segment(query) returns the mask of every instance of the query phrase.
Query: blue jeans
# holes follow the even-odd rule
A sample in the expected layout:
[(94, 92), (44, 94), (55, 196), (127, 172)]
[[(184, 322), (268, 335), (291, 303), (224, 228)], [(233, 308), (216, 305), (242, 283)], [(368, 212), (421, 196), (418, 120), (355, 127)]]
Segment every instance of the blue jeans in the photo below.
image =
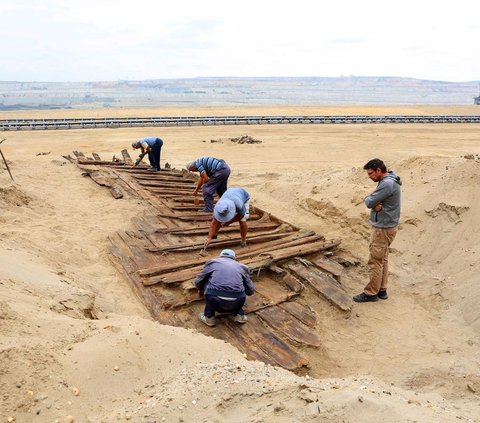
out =
[(205, 304), (204, 315), (208, 318), (215, 317), (215, 312), (222, 313), (227, 313), (235, 315), (239, 314), (244, 315), (243, 305), (244, 305), (246, 300), (246, 296), (241, 297), (230, 300), (225, 300), (218, 297), (218, 296), (206, 294), (205, 297)]
[(156, 170), (160, 170), (160, 157), (161, 149), (163, 145), (163, 141), (159, 138), (157, 138), (156, 143), (152, 146), (150, 151), (148, 154), (149, 161), (152, 167), (158, 169)]

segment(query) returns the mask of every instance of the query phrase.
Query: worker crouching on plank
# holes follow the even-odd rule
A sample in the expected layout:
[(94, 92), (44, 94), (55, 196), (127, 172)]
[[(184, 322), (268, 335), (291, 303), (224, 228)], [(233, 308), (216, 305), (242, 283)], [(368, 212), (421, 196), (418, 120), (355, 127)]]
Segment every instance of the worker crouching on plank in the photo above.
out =
[(208, 326), (213, 326), (216, 324), (215, 313), (225, 313), (233, 315), (235, 322), (242, 324), (247, 322), (247, 317), (243, 309), (247, 296), (253, 295), (254, 291), (254, 285), (250, 277), (249, 268), (245, 265), (236, 261), (236, 256), (234, 251), (229, 249), (224, 249), (216, 259), (208, 260), (205, 264), (203, 269), (196, 279), (195, 284), (200, 294), (205, 296), (205, 307), (204, 312), (199, 315), (200, 320)]
[(241, 244), (239, 245), (243, 248), (246, 247), (246, 238), (248, 229), (247, 222), (249, 215), (249, 204), (250, 196), (248, 192), (242, 188), (237, 187), (227, 189), (215, 206), (213, 212), (213, 218), (210, 225), (208, 237), (205, 242), (205, 248), (209, 245), (212, 240), (216, 238), (219, 230), (222, 226), (226, 227), (233, 223), (238, 221), (240, 226)]
[(160, 159), (161, 151), (163, 144), (163, 140), (157, 137), (144, 137), (138, 141), (132, 142), (132, 147), (135, 149), (141, 148), (141, 153), (136, 161), (134, 167), (140, 164), (144, 156), (148, 154), (149, 161), (151, 166), (148, 170), (154, 172), (160, 171)]

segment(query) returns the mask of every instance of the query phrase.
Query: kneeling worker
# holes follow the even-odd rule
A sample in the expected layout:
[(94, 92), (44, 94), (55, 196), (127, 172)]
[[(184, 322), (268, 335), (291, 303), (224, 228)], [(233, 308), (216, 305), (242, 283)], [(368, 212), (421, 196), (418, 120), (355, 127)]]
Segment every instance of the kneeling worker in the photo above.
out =
[(146, 170), (154, 172), (160, 171), (160, 161), (161, 149), (163, 145), (162, 139), (155, 137), (144, 137), (138, 141), (132, 142), (133, 149), (141, 148), (141, 153), (139, 157), (136, 161), (134, 166), (137, 166), (142, 160), (147, 153), (151, 167)]
[(196, 279), (195, 284), (200, 294), (205, 296), (205, 306), (204, 313), (199, 315), (200, 320), (208, 326), (216, 325), (215, 312), (222, 313), (228, 313), (234, 315), (234, 321), (241, 324), (246, 323), (247, 319), (243, 309), (246, 300), (246, 296), (254, 294), (254, 286), (250, 277), (249, 268), (245, 265), (236, 261), (236, 256), (234, 251), (229, 249), (224, 249), (220, 254), (219, 258), (208, 260), (205, 264), (203, 269)]
[(205, 246), (208, 246), (212, 239), (216, 239), (220, 227), (226, 227), (233, 223), (238, 221), (240, 226), (241, 244), (239, 245), (243, 248), (246, 247), (246, 238), (248, 229), (247, 222), (249, 215), (249, 204), (250, 196), (248, 192), (242, 188), (236, 187), (227, 189), (215, 206), (213, 212), (213, 218), (211, 222), (208, 236), (205, 242)]

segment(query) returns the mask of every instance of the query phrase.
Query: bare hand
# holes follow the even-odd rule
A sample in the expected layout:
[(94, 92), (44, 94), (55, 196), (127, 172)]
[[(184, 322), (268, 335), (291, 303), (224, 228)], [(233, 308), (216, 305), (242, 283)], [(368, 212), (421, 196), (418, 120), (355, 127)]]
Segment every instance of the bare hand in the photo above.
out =
[(382, 204), (378, 204), (374, 207), (374, 211), (378, 212), (382, 210), (383, 208)]

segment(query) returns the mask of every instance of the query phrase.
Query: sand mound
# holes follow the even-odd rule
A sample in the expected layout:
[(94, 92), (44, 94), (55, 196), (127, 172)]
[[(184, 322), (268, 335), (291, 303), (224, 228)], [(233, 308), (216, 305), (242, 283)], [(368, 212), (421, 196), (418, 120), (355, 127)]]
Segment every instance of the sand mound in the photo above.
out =
[(21, 189), (16, 186), (12, 186), (4, 188), (0, 187), (0, 201), (4, 207), (9, 205), (14, 206), (26, 206), (33, 200), (30, 196), (24, 193)]

